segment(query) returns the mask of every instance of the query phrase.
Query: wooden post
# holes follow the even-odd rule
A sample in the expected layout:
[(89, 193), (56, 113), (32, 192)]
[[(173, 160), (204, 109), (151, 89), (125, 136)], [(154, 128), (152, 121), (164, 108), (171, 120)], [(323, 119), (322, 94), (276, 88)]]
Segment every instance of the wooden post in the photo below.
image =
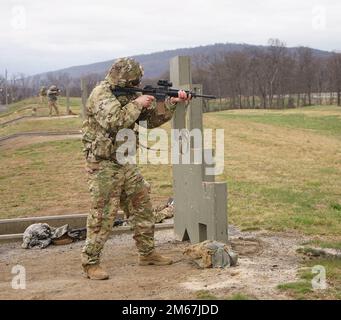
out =
[(8, 107), (8, 81), (7, 77), (8, 77), (7, 69), (5, 69), (5, 99), (6, 111)]
[(69, 84), (67, 84), (66, 89), (66, 115), (69, 115), (70, 113), (70, 99), (69, 94), (70, 96)]
[[(190, 164), (181, 163), (181, 155), (178, 164), (173, 164), (173, 184), (175, 203), (174, 230), (180, 240), (189, 240), (193, 243), (197, 243), (208, 239), (226, 242), (228, 241), (227, 222), (227, 186), (226, 182), (214, 182), (214, 176), (205, 176), (206, 163), (195, 163), (191, 160)], [(203, 104), (201, 99), (193, 99), (186, 110), (185, 106), (180, 104), (178, 105), (173, 118), (172, 125), (172, 129), (200, 129), (203, 137), (202, 108)], [(190, 58), (183, 56), (177, 56), (170, 60), (170, 79), (174, 87), (201, 91), (202, 85), (192, 85)], [(191, 140), (189, 145), (192, 155), (196, 150)], [(202, 150), (203, 154), (212, 150)]]
[(82, 92), (81, 98), (82, 102), (81, 115), (84, 120), (87, 115), (87, 113), (86, 104), (88, 96), (87, 91), (87, 84), (85, 79), (83, 77), (81, 80), (81, 94)]

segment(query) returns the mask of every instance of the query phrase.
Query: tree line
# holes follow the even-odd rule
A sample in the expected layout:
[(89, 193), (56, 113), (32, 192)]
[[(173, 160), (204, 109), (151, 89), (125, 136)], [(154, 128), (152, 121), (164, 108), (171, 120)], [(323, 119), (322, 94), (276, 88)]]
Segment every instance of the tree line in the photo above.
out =
[[(7, 91), (7, 99), (8, 103), (16, 102), (29, 97), (38, 96), (40, 88), (44, 85), (47, 89), (52, 85), (56, 85), (61, 91), (61, 95), (66, 96), (67, 92), (72, 97), (81, 97), (81, 85), (80, 87), (81, 78), (70, 77), (68, 73), (58, 73), (50, 72), (43, 76), (37, 75), (29, 77), (22, 74), (14, 74), (7, 80), (2, 76), (0, 76), (0, 104), (6, 104), (6, 98), (5, 91)], [(89, 74), (83, 77), (87, 84), (89, 93), (94, 88), (99, 81), (103, 79), (103, 75), (92, 73), (94, 74)], [(8, 90), (5, 90), (6, 86)]]
[(336, 104), (341, 107), (341, 53), (334, 52), (327, 55), (319, 55), (312, 49), (307, 47), (287, 48), (284, 43), (277, 39), (270, 39), (267, 46), (225, 53), (214, 57), (197, 57), (193, 74), (193, 82), (202, 83), (207, 93), (213, 94), (221, 98), (222, 103), (231, 108), (277, 108), (307, 106), (315, 104)]
[[(277, 39), (269, 39), (268, 46), (248, 47), (238, 51), (226, 52), (212, 56), (193, 56), (193, 83), (202, 83), (205, 93), (216, 95), (222, 109), (231, 108), (280, 108), (306, 106), (317, 104), (336, 104), (341, 106), (341, 53), (318, 54), (316, 50), (307, 47), (289, 48), (281, 41)], [(81, 96), (80, 78), (72, 78), (66, 73), (59, 73), (49, 72), (43, 76), (39, 75), (27, 77), (23, 74), (14, 75), (6, 82), (4, 78), (0, 76), (0, 104), (5, 104), (6, 99), (5, 92), (7, 90), (7, 101), (11, 103), (32, 96), (37, 96), (41, 85), (48, 87), (53, 84), (58, 86), (66, 96), (67, 90), (70, 96)], [(104, 75), (95, 73), (84, 76), (90, 93), (97, 83), (103, 79)], [(157, 79), (144, 79), (142, 84), (156, 84)], [(161, 77), (169, 78), (168, 72)]]

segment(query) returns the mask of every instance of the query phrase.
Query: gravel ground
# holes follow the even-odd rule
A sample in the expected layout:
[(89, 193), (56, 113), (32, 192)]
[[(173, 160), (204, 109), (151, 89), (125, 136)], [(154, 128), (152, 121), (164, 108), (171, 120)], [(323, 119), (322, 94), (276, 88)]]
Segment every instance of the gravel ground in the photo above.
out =
[[(155, 236), (157, 250), (166, 255), (172, 257), (175, 263), (169, 266), (150, 266), (142, 267), (137, 265), (137, 254), (131, 234), (124, 234), (112, 237), (105, 246), (102, 262), (110, 275), (110, 279), (106, 281), (91, 281), (83, 277), (80, 264), (80, 253), (83, 241), (63, 246), (51, 246), (42, 250), (37, 249), (26, 250), (21, 248), (19, 243), (8, 243), (0, 246), (0, 299), (159, 299), (193, 299), (197, 298), (198, 291), (206, 290), (219, 298), (226, 298), (236, 293), (241, 293), (257, 299), (285, 299), (289, 298), (275, 288), (279, 283), (288, 282), (296, 280), (296, 273), (300, 259), (295, 252), (300, 243), (307, 240), (292, 234), (279, 234), (264, 232), (250, 233), (241, 233), (236, 228), (230, 227), (230, 239), (234, 248), (239, 252), (239, 261), (237, 267), (221, 269), (200, 269), (191, 261), (183, 255), (183, 251), (190, 243), (177, 241), (172, 230), (157, 231)], [(11, 272), (14, 265), (23, 265), (26, 270), (26, 289), (12, 289), (11, 282), (14, 276)]]

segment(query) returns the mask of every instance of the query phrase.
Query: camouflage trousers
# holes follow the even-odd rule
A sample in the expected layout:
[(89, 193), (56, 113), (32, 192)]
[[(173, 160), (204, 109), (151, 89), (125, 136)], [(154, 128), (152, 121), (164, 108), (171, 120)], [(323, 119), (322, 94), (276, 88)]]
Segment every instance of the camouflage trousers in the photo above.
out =
[(87, 238), (82, 251), (82, 265), (86, 265), (99, 263), (102, 250), (111, 232), (117, 212), (120, 206), (131, 221), (134, 231), (134, 237), (137, 248), (140, 255), (148, 255), (154, 248), (154, 227), (155, 219), (152, 212), (152, 205), (150, 200), (149, 189), (139, 170), (136, 165), (120, 165), (110, 161), (102, 161), (100, 162), (87, 164), (89, 190), (90, 190), (92, 201), (92, 207), (87, 220)]
[(59, 116), (59, 112), (56, 101), (49, 101), (48, 104), (49, 110), (49, 114), (51, 117), (52, 113), (53, 110), (51, 109), (55, 109), (54, 110), (57, 116), (58, 114)]
[(41, 96), (39, 96), (40, 101), (40, 105), (41, 103), (42, 105), (46, 103), (46, 96), (39, 95)]

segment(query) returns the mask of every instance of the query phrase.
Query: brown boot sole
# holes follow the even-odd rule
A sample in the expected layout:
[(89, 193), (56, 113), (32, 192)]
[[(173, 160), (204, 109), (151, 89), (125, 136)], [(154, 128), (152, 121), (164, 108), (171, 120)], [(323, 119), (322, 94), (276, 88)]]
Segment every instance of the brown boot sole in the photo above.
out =
[(109, 279), (109, 275), (105, 277), (99, 278), (90, 277), (84, 270), (82, 276), (87, 279), (94, 280), (105, 280)]
[(105, 277), (98, 278), (92, 277), (90, 277), (90, 276), (86, 274), (85, 276), (84, 274), (84, 277), (89, 279), (92, 280), (105, 280), (109, 279), (109, 276)]
[(170, 265), (174, 262), (173, 261), (167, 262), (162, 263), (162, 262), (145, 261), (144, 261), (140, 261), (139, 264), (141, 266), (155, 265), (160, 266), (166, 265)]

